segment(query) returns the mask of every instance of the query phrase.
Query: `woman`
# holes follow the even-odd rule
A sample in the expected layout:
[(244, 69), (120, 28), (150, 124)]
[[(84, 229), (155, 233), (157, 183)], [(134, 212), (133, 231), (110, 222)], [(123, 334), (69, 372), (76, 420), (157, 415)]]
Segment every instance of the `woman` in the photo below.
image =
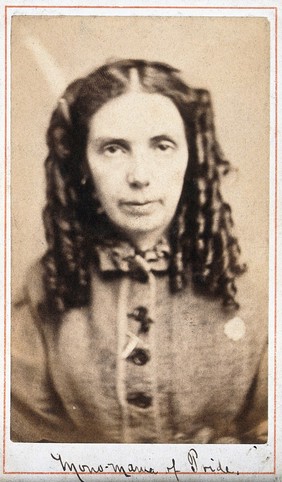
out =
[(49, 154), (46, 161), (47, 197), (44, 219), (48, 249), (46, 255), (29, 273), (24, 296), (16, 305), (13, 317), (12, 368), (12, 440), (66, 442), (262, 443), (266, 441), (266, 320), (260, 307), (243, 297), (252, 292), (243, 276), (237, 293), (238, 276), (246, 270), (239, 260), (240, 249), (234, 233), (230, 206), (223, 201), (220, 191), (220, 177), (230, 169), (216, 141), (210, 97), (207, 91), (189, 88), (181, 79), (177, 71), (166, 64), (134, 60), (125, 60), (107, 64), (68, 87), (53, 113), (47, 135)]

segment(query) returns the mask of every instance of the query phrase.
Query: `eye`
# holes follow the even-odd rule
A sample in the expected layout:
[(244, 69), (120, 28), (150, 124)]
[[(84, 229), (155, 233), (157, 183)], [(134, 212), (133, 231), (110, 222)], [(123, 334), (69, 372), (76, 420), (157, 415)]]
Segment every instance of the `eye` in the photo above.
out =
[(104, 146), (103, 151), (104, 154), (108, 156), (114, 156), (118, 154), (119, 153), (125, 153), (126, 151), (125, 147), (118, 144), (111, 144)]
[(160, 151), (164, 153), (168, 152), (173, 149), (175, 149), (175, 144), (172, 142), (168, 140), (163, 140), (156, 143), (155, 148)]
[(173, 146), (171, 146), (167, 143), (160, 143), (158, 146), (159, 150), (164, 151), (165, 151), (171, 148)]

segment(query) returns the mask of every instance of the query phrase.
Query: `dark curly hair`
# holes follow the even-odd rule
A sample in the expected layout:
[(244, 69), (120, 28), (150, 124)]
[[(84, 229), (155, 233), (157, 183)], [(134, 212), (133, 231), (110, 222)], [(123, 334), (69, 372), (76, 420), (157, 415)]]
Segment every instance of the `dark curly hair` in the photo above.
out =
[(246, 269), (239, 261), (240, 249), (236, 238), (233, 233), (233, 224), (230, 207), (222, 198), (220, 190), (220, 177), (231, 169), (224, 157), (216, 139), (210, 94), (207, 90), (190, 88), (180, 78), (179, 71), (166, 64), (141, 60), (121, 60), (106, 64), (85, 77), (77, 80), (70, 84), (53, 112), (47, 134), (49, 153), (45, 163), (47, 180), (47, 203), (43, 213), (48, 250), (42, 259), (47, 306), (56, 314), (73, 307), (80, 307), (89, 303), (90, 289), (90, 268), (93, 257), (93, 244), (113, 236), (113, 228), (105, 214), (99, 214), (99, 202), (95, 194), (95, 188), (86, 157), (86, 149), (90, 119), (97, 110), (108, 101), (123, 94), (130, 89), (130, 70), (136, 69), (142, 91), (150, 93), (158, 93), (171, 99), (177, 108), (185, 125), (189, 151), (189, 160), (182, 192), (170, 230), (172, 254), (169, 274), (172, 293), (185, 287), (189, 268), (194, 287), (208, 295), (220, 296), (225, 307), (237, 308), (235, 278)]

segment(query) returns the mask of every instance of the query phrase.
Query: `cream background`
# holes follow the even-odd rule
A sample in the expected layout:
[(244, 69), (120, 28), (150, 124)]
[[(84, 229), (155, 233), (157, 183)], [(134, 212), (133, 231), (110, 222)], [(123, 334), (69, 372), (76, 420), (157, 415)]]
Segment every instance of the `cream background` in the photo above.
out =
[[(223, 189), (226, 198), (233, 208), (233, 215), (244, 256), (259, 283), (266, 286), (268, 267), (268, 181), (269, 159), (269, 25), (267, 19), (242, 17), (119, 17), (15, 16), (12, 21), (12, 120), (11, 137), (12, 247), (12, 275), (13, 287), (17, 291), (22, 284), (26, 270), (35, 259), (44, 253), (45, 245), (41, 216), (45, 193), (43, 162), (47, 153), (45, 145), (45, 134), (51, 113), (59, 96), (68, 83), (78, 77), (86, 74), (110, 58), (136, 57), (167, 62), (180, 69), (184, 78), (191, 86), (207, 88), (212, 93), (218, 139), (226, 156), (238, 170), (224, 182)], [(35, 59), (39, 48), (53, 59), (49, 67), (39, 51), (40, 62)]]

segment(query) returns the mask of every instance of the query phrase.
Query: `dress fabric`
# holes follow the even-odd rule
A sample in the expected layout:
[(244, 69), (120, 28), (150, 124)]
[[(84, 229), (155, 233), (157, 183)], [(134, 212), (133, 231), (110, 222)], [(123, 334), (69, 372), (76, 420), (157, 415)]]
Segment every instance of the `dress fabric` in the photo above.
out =
[(89, 306), (65, 312), (58, 324), (51, 319), (41, 319), (38, 307), (44, 300), (41, 264), (37, 263), (29, 272), (24, 293), (13, 307), (12, 318), (12, 368), (11, 439), (16, 442), (129, 443), (266, 443), (267, 437), (267, 304), (249, 284), (249, 275), (244, 275), (238, 283), (240, 310), (233, 313), (223, 311), (220, 300), (194, 293), (190, 283), (182, 292), (171, 294), (169, 287), (169, 279), (162, 259), (161, 270), (148, 268), (147, 277), (141, 278), (119, 270), (107, 271), (107, 256), (100, 260), (103, 270), (93, 264), (91, 301)]

